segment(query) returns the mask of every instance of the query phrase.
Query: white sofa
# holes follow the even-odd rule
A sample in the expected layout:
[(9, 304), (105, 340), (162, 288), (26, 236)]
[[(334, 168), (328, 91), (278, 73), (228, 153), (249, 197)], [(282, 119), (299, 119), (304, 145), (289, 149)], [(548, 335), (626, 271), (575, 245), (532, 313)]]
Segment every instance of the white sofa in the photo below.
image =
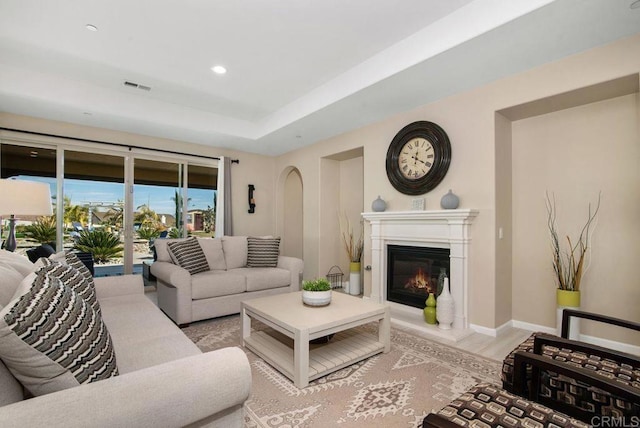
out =
[(247, 236), (225, 236), (221, 238), (202, 238), (198, 240), (207, 260), (210, 270), (192, 275), (185, 269), (174, 263), (169, 253), (167, 243), (181, 239), (158, 239), (154, 242), (157, 258), (149, 270), (157, 279), (158, 306), (179, 325), (183, 326), (195, 321), (239, 313), (240, 305), (243, 300), (300, 290), (303, 267), (303, 260), (294, 257), (278, 256), (277, 267), (247, 267), (248, 253)]
[[(78, 386), (33, 398), (26, 398), (22, 387), (0, 361), (0, 427), (141, 427), (146, 426), (169, 427), (196, 426), (243, 427), (243, 406), (250, 393), (251, 383), (251, 370), (246, 356), (240, 348), (227, 348), (203, 354), (144, 294), (142, 276), (128, 275), (95, 279), (96, 291), (104, 322), (110, 333), (115, 351), (119, 375), (108, 379)], [(17, 255), (0, 250), (0, 307), (7, 304), (6, 300), (15, 281), (20, 281), (25, 274), (18, 265)], [(24, 272), (32, 264), (25, 258)]]

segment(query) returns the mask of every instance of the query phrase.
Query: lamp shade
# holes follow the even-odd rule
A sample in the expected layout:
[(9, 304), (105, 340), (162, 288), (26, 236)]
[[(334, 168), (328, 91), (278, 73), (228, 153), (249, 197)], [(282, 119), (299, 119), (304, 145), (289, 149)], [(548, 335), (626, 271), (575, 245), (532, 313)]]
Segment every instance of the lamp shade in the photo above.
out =
[(24, 216), (31, 215), (51, 215), (52, 211), (50, 185), (45, 183), (7, 179), (2, 179), (0, 182), (0, 216), (15, 215), (20, 215)]

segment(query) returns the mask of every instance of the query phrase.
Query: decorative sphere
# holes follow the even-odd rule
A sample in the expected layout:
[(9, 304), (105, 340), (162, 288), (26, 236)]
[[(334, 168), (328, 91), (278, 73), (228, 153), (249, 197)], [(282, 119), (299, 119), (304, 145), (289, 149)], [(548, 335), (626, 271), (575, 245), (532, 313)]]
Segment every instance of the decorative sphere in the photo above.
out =
[(377, 212), (382, 212), (386, 210), (386, 201), (382, 200), (380, 196), (378, 196), (378, 198), (372, 202), (372, 211)]
[(444, 195), (441, 199), (441, 207), (444, 209), (454, 209), (458, 208), (459, 204), (459, 199), (457, 195), (453, 194), (451, 188), (448, 193)]

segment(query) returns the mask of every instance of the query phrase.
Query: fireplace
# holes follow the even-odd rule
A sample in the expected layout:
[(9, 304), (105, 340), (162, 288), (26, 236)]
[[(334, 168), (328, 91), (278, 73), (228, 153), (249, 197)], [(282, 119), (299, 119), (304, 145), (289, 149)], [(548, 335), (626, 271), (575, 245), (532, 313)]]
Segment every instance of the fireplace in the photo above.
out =
[[(471, 281), (468, 275), (469, 256), (471, 243), (470, 226), (479, 211), (470, 209), (454, 209), (456, 210), (367, 212), (362, 215), (371, 225), (371, 283), (368, 298), (374, 301), (389, 304), (392, 322), (410, 328), (414, 328), (426, 333), (454, 341), (461, 340), (473, 331), (469, 328), (468, 315), (468, 291)], [(450, 290), (454, 303), (454, 314), (453, 329), (443, 330), (425, 323), (423, 311), (425, 297), (420, 296), (422, 306), (418, 307), (397, 303), (389, 299), (388, 280), (388, 246), (404, 246), (426, 248), (444, 249), (449, 252), (448, 271)]]
[(398, 245), (387, 245), (387, 300), (421, 309), (425, 307), (425, 301), (430, 292), (436, 294), (442, 289), (438, 290), (438, 280), (449, 276), (449, 249), (439, 248)]

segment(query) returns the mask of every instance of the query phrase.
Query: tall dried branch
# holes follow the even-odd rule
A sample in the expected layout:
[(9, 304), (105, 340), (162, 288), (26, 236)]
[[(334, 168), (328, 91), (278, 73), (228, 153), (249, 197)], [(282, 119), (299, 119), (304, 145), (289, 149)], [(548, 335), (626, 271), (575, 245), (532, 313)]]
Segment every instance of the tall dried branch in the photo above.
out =
[(546, 192), (546, 206), (548, 215), (547, 222), (551, 240), (553, 265), (559, 289), (571, 291), (579, 291), (582, 278), (586, 270), (585, 263), (587, 253), (590, 249), (591, 227), (599, 211), (601, 200), (601, 194), (599, 193), (595, 210), (592, 213), (592, 207), (589, 203), (587, 221), (583, 227), (577, 240), (574, 244), (569, 236), (566, 236), (567, 244), (567, 248), (563, 250), (561, 247), (560, 242), (556, 228), (556, 205), (555, 196), (551, 197)]

